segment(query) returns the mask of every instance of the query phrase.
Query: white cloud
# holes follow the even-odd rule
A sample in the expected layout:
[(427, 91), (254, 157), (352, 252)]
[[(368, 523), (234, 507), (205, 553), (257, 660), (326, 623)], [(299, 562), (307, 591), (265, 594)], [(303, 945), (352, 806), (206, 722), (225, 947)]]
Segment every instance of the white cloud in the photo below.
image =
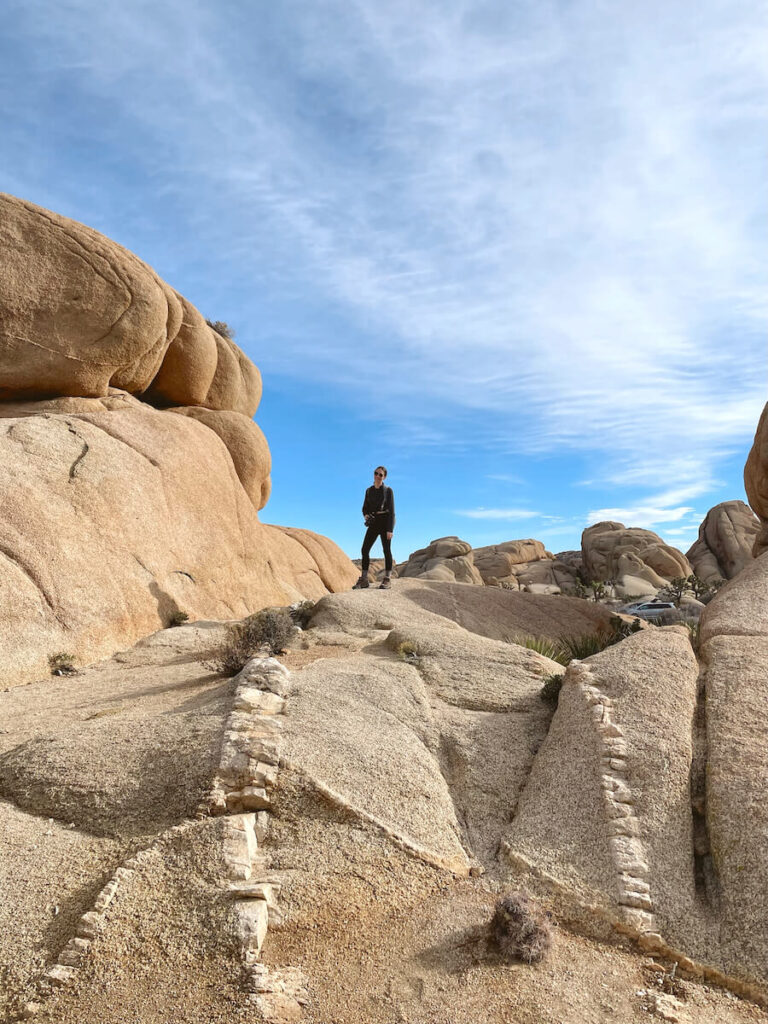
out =
[[(643, 498), (643, 515), (659, 517), (706, 492), (716, 460), (748, 444), (766, 394), (763, 133), (767, 90), (760, 15), (748, 0), (620, 5), (454, 1), (413, 6), (405, 0), (326, 0), (239, 12), (192, 0), (126, 7), (113, 0), (75, 0), (64, 6), (28, 4), (28, 32), (42, 37), (50, 72), (78, 74), (78, 83), (127, 125), (122, 144), (142, 148), (148, 172), (204, 246), (299, 303), (306, 298), (338, 308), (346, 328), (328, 331), (323, 324), (268, 348), (259, 346), (259, 304), (253, 306), (252, 354), (264, 372), (286, 372), (319, 387), (337, 385), (416, 446), (446, 445), (474, 419), (473, 443), (528, 451), (603, 451), (605, 478), (667, 491), (667, 501)], [(263, 69), (248, 53), (269, 30), (290, 58)]]
[(691, 507), (665, 508), (641, 505), (632, 507), (620, 508), (606, 508), (588, 512), (586, 526), (605, 521), (618, 521), (632, 527), (651, 528), (657, 524), (678, 521), (695, 510)]
[(538, 517), (539, 513), (527, 509), (511, 508), (484, 508), (480, 507), (475, 509), (455, 510), (455, 514), (461, 516), (473, 519), (490, 520), (505, 520), (509, 521), (530, 519)]

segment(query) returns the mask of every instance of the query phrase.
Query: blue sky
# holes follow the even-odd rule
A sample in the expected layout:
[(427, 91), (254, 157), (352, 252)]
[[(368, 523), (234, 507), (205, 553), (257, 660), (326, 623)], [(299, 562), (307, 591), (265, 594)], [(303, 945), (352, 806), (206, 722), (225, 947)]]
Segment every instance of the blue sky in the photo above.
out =
[(0, 52), (1, 188), (83, 221), (135, 251), (212, 319), (225, 319), (264, 376), (265, 396), (257, 417), (273, 449), (274, 489), (263, 519), (325, 532), (354, 556), (359, 546), (362, 493), (379, 461), (387, 465), (397, 501), (396, 559), (442, 535), (457, 534), (477, 545), (533, 536), (555, 551), (578, 547), (583, 526), (607, 517), (651, 529), (685, 550), (709, 506), (743, 496), (742, 468), (768, 388), (766, 341), (766, 198), (768, 34), (765, 5), (737, 0), (532, 2), (329, 0), (236, 3), (231, 0), (11, 0), (4, 5)]

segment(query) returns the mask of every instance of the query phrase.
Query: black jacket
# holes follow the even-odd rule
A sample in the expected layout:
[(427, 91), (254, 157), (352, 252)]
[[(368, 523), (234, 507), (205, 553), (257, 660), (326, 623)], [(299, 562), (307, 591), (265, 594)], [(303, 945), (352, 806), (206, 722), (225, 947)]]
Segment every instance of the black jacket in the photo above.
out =
[(364, 517), (373, 516), (372, 520), (368, 525), (373, 526), (381, 532), (393, 532), (395, 523), (395, 514), (394, 499), (392, 489), (383, 484), (379, 489), (372, 485), (366, 489), (362, 511)]

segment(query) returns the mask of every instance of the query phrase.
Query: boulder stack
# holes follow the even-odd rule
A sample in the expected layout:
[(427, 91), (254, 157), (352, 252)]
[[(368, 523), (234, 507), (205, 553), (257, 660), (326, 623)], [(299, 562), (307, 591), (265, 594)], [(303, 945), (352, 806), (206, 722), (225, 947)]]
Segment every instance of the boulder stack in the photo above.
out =
[(213, 331), (199, 312), (136, 256), (90, 228), (13, 197), (0, 194), (0, 493), (4, 513), (0, 522), (0, 650), (7, 683), (23, 682), (47, 672), (48, 656), (65, 650), (80, 662), (104, 656), (169, 623), (181, 611), (192, 617), (240, 617), (265, 605), (318, 596), (352, 584), (355, 567), (332, 542), (305, 532), (262, 526), (257, 514), (269, 498), (271, 461), (267, 440), (252, 418), (262, 396), (259, 370), (231, 340)]
[(584, 568), (590, 579), (616, 581), (617, 586), (626, 593), (647, 593), (665, 586), (672, 578), (691, 575), (692, 571), (689, 561), (679, 550), (667, 544), (656, 534), (649, 530), (638, 528), (629, 528), (618, 522), (600, 522), (586, 529), (582, 536), (582, 554)]
[(752, 550), (761, 524), (749, 507), (743, 501), (733, 500), (720, 503), (710, 509), (700, 527), (697, 541), (692, 545), (686, 555), (696, 575), (703, 580), (710, 583), (718, 579), (728, 580), (733, 578), (753, 560)]

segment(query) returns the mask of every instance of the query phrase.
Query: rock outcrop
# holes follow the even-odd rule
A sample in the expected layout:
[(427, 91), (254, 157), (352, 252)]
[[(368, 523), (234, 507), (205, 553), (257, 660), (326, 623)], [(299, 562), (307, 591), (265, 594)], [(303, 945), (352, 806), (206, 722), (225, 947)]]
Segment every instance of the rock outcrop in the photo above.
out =
[(469, 543), (452, 536), (433, 540), (428, 547), (412, 553), (406, 563), (396, 566), (397, 575), (401, 577), (498, 586), (535, 593), (550, 594), (569, 589), (573, 584), (576, 574), (572, 568), (556, 559), (540, 541), (532, 539), (511, 540), (499, 544), (473, 549)]
[(736, 576), (753, 559), (752, 550), (761, 527), (759, 521), (748, 506), (743, 501), (733, 500), (718, 504), (710, 509), (700, 526), (698, 538), (685, 555), (700, 579), (710, 583), (718, 579), (729, 580)]
[(198, 311), (170, 287), (143, 261), (111, 240), (84, 225), (14, 197), (0, 193), (0, 317), (3, 357), (0, 366), (0, 398), (59, 396), (104, 397), (110, 387), (147, 396), (164, 405), (195, 405), (253, 416), (261, 398), (260, 372), (233, 342), (212, 330)]
[(102, 657), (167, 624), (178, 611), (195, 618), (239, 617), (266, 605), (316, 597), (354, 582), (355, 567), (332, 542), (309, 533), (264, 526), (256, 515), (269, 498), (271, 461), (267, 440), (252, 418), (262, 393), (259, 371), (232, 341), (215, 333), (193, 307), (134, 255), (85, 226), (9, 196), (0, 196), (0, 559), (0, 651), (7, 686), (46, 674), (48, 656), (64, 650), (81, 662)]
[(500, 585), (535, 593), (554, 593), (571, 588), (577, 575), (572, 568), (545, 549), (539, 540), (527, 539), (509, 541), (496, 545), (473, 549), (474, 563), (486, 584)]
[(404, 566), (398, 566), (398, 575), (402, 577), (428, 579), (473, 584), (482, 584), (483, 580), (473, 561), (471, 545), (455, 536), (434, 539), (426, 548), (413, 552)]
[(661, 588), (674, 577), (689, 576), (693, 571), (686, 557), (677, 549), (663, 542), (659, 536), (651, 531), (639, 528), (629, 528), (618, 522), (601, 522), (585, 529), (582, 536), (582, 552), (584, 569), (591, 579), (617, 581), (619, 588), (628, 593), (640, 593), (644, 582), (651, 589)]
[(758, 424), (753, 444), (747, 459), (744, 471), (745, 488), (751, 507), (761, 521), (761, 529), (754, 542), (753, 553), (755, 557), (768, 550), (768, 403), (763, 411)]

